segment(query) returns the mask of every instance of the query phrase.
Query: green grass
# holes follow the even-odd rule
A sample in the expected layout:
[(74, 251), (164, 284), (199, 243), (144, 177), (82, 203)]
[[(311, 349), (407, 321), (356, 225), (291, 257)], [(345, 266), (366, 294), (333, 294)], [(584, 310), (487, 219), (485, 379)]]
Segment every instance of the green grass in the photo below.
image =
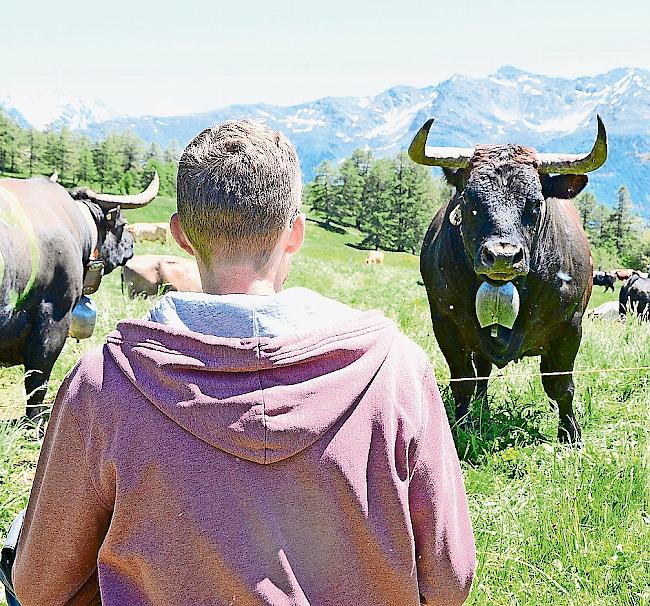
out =
[[(648, 490), (648, 409), (650, 402), (647, 371), (578, 374), (575, 402), (586, 445), (579, 452), (556, 444), (557, 417), (542, 390), (537, 359), (528, 359), (504, 369), (505, 378), (492, 381), (490, 389), (491, 418), (470, 433), (459, 432), (463, 467), (477, 543), (478, 571), (469, 603), (475, 605), (649, 605), (650, 509)], [(433, 337), (424, 288), (419, 285), (418, 258), (407, 254), (387, 253), (384, 265), (365, 266), (366, 252), (353, 247), (361, 238), (352, 230), (337, 234), (310, 220), (304, 250), (296, 257), (288, 286), (306, 286), (360, 308), (378, 308), (398, 322), (402, 329), (429, 353), (447, 405), (452, 405), (447, 383), (448, 369)], [(583, 343), (575, 366), (580, 369), (650, 366), (650, 326), (631, 319), (627, 323), (585, 319)], [(15, 512), (24, 505), (38, 449), (22, 430), (6, 428), (0, 431), (0, 493), (3, 505), (0, 523), (5, 529)], [(143, 315), (152, 302), (126, 300), (119, 291), (119, 274), (108, 275), (94, 298), (99, 310), (98, 325), (94, 338), (80, 343), (68, 342), (57, 364), (48, 397), (52, 398), (64, 375), (87, 349), (100, 343), (120, 318)], [(23, 402), (20, 368), (0, 370), (0, 395), (5, 415), (19, 413)], [(172, 199), (159, 199), (154, 205), (128, 214), (131, 221), (163, 221), (175, 209)], [(176, 245), (140, 244), (137, 251), (182, 254)], [(618, 298), (597, 286), (590, 306)]]

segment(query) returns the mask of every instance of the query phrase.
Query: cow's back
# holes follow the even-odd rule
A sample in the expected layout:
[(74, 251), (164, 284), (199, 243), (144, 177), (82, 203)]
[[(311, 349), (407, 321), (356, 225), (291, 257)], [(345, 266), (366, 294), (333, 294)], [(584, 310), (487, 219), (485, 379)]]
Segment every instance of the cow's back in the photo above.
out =
[(137, 255), (127, 262), (123, 270), (123, 279), (130, 297), (139, 294), (151, 296), (170, 290), (190, 292), (201, 292), (200, 278), (196, 264), (193, 260), (169, 255), (151, 255)]
[(1, 179), (0, 184), (0, 328), (2, 335), (2, 348), (8, 349), (27, 337), (33, 325), (44, 312), (56, 322), (67, 314), (81, 294), (83, 275), (83, 252), (80, 245), (83, 218), (75, 203), (61, 186), (42, 179)]
[(201, 292), (201, 284), (199, 272), (195, 261), (178, 257), (166, 257), (160, 261), (160, 275), (161, 285), (165, 286), (170, 290), (185, 292)]

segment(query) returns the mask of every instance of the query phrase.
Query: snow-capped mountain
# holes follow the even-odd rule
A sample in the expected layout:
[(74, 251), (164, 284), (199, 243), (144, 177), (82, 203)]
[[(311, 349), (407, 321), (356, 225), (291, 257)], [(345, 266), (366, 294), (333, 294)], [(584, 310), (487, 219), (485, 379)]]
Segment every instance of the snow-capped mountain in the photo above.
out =
[(0, 95), (0, 108), (4, 110), (23, 127), (32, 127), (43, 131), (46, 127), (58, 128), (65, 126), (71, 129), (86, 129), (92, 124), (120, 118), (120, 114), (113, 111), (100, 101), (89, 99), (82, 100), (56, 91), (47, 91), (33, 94), (9, 94), (5, 96)]
[(262, 104), (235, 105), (205, 113), (166, 117), (146, 116), (91, 120), (79, 116), (91, 116), (94, 112), (59, 114), (55, 123), (82, 129), (93, 137), (130, 128), (146, 141), (166, 146), (174, 139), (181, 147), (205, 127), (233, 118), (248, 117), (263, 121), (287, 134), (297, 146), (307, 180), (311, 177), (316, 166), (325, 159), (337, 161), (349, 155), (357, 147), (370, 147), (377, 156), (394, 154), (406, 148), (417, 129), (430, 117), (436, 118), (430, 137), (431, 145), (472, 146), (478, 143), (499, 143), (514, 142), (535, 147), (541, 151), (580, 152), (590, 150), (596, 131), (595, 114), (600, 114), (608, 129), (610, 154), (607, 164), (590, 177), (591, 188), (601, 201), (613, 205), (619, 185), (626, 184), (640, 210), (650, 217), (650, 71), (622, 67), (600, 75), (571, 79), (547, 77), (507, 66), (485, 78), (470, 78), (457, 75), (435, 86), (420, 88), (398, 86), (371, 97), (328, 97), (289, 107)]
[(621, 68), (597, 76), (572, 79), (546, 77), (507, 66), (486, 78), (475, 79), (457, 75), (435, 86), (420, 88), (398, 86), (373, 97), (329, 97), (290, 107), (263, 105), (236, 105), (206, 113), (163, 118), (151, 116), (128, 118), (92, 126), (88, 131), (94, 135), (131, 128), (144, 139), (165, 145), (174, 139), (181, 147), (205, 127), (230, 118), (252, 117), (284, 131), (297, 146), (306, 177), (311, 178), (315, 167), (323, 160), (340, 160), (359, 147), (371, 147), (380, 157), (406, 149), (414, 133), (428, 117), (437, 117), (429, 138), (434, 145), (472, 146), (478, 143), (516, 142), (547, 151), (574, 153), (590, 150), (596, 131), (595, 115), (600, 113), (608, 130), (610, 154), (607, 165), (590, 176), (591, 189), (605, 203), (613, 205), (619, 185), (626, 184), (640, 210), (650, 217), (650, 71)]

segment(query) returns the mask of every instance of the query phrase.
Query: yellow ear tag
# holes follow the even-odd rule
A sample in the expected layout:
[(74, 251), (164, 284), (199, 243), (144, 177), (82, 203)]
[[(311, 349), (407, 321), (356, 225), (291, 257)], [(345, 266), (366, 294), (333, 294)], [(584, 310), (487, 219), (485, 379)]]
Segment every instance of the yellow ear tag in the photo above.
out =
[(112, 218), (112, 213), (108, 213), (106, 216), (106, 218), (109, 222)]

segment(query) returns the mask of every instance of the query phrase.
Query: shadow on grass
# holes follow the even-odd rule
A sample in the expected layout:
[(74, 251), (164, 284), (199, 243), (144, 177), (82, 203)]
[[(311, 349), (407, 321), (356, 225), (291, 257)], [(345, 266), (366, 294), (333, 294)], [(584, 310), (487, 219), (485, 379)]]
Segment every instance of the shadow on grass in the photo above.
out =
[(505, 401), (498, 405), (489, 399), (488, 405), (478, 400), (472, 404), (471, 423), (461, 424), (455, 421), (455, 405), (449, 386), (444, 386), (441, 390), (459, 458), (464, 461), (473, 464), (481, 464), (491, 455), (508, 449), (519, 448), (549, 441), (539, 429), (543, 422), (544, 411), (518, 402)]
[(323, 221), (307, 217), (307, 222), (316, 224), (324, 230), (339, 234), (347, 234), (346, 230), (342, 227), (333, 224), (329, 224)]

